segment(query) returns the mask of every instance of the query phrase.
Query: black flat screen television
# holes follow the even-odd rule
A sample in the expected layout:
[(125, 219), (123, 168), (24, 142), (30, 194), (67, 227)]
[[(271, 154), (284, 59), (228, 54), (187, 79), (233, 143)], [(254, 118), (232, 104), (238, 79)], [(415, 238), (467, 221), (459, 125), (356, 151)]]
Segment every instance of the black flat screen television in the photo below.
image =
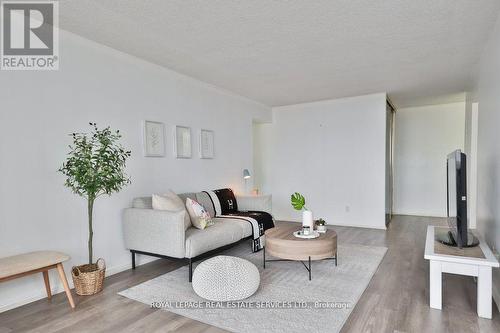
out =
[(477, 246), (479, 242), (468, 229), (467, 216), (467, 159), (465, 154), (461, 150), (457, 150), (447, 155), (447, 218), (450, 231), (445, 236), (440, 239), (441, 242), (447, 245), (459, 247), (459, 248)]

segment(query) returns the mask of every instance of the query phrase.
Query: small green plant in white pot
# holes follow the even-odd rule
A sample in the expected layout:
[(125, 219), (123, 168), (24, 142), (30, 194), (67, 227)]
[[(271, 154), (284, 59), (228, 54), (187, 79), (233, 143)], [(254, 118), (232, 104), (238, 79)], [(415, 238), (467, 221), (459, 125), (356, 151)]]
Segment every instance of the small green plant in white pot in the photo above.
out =
[(321, 219), (316, 220), (316, 230), (321, 233), (325, 233), (327, 229), (326, 228), (326, 221), (324, 219), (320, 218)]
[(309, 230), (314, 230), (314, 225), (312, 212), (305, 207), (306, 200), (305, 200), (304, 196), (297, 192), (295, 192), (295, 193), (291, 195), (291, 204), (293, 208), (297, 210), (302, 211), (302, 222), (303, 226), (307, 226), (311, 229)]

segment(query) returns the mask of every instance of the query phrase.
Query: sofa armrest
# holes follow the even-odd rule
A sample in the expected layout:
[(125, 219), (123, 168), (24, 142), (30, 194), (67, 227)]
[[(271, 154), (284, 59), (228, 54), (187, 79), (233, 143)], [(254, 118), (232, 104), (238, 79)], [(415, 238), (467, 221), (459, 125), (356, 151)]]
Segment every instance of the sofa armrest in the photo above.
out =
[(183, 210), (176, 212), (136, 208), (128, 208), (124, 210), (123, 219), (123, 228), (125, 244), (127, 249), (141, 251), (173, 257), (180, 258), (184, 258), (185, 254), (185, 232), (184, 217), (187, 211)]
[(238, 207), (238, 210), (243, 211), (262, 211), (267, 212), (271, 214), (272, 212), (272, 195), (236, 195), (236, 199)]

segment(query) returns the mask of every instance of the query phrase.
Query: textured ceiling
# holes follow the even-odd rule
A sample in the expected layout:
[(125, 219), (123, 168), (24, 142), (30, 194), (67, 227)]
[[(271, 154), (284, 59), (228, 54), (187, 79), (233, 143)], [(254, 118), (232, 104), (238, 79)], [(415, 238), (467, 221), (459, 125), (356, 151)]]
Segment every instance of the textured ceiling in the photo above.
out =
[(60, 2), (60, 27), (90, 39), (271, 106), (276, 106), (387, 91), (397, 106), (414, 105), (433, 97), (461, 92), (470, 87), (479, 57), (500, 10), (500, 0), (293, 0), (289, 1), (255, 0), (242, 1), (224, 0), (65, 0)]

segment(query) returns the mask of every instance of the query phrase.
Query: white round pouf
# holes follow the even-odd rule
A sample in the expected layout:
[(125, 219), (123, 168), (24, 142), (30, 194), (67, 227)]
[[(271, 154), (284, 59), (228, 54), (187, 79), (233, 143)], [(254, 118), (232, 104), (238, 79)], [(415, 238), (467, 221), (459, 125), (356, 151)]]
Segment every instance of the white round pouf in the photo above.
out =
[(196, 294), (205, 299), (212, 301), (234, 301), (244, 299), (254, 294), (258, 289), (260, 282), (260, 275), (256, 266), (249, 261), (241, 258), (229, 256), (216, 256), (205, 261), (198, 265), (193, 273), (192, 286)]

